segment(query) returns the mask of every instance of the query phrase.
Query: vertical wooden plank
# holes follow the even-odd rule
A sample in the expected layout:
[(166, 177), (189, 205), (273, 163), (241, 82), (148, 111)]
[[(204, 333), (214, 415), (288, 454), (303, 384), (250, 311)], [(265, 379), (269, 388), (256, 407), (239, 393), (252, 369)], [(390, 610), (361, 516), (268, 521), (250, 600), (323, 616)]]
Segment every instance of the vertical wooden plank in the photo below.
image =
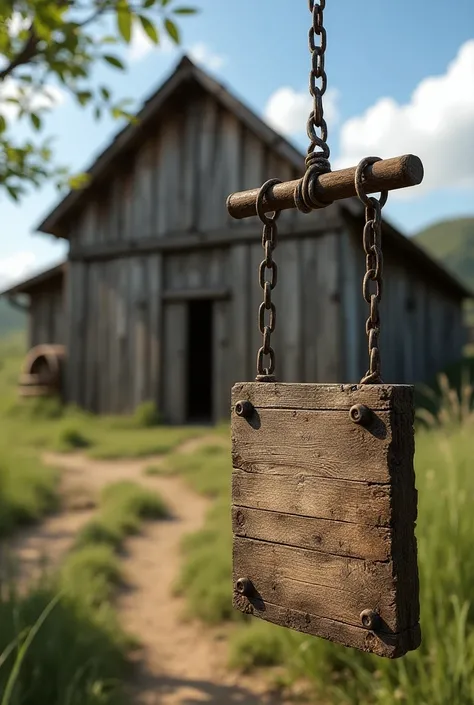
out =
[(146, 322), (148, 306), (148, 302), (146, 298), (147, 284), (147, 280), (146, 261), (142, 258), (131, 258), (130, 262), (132, 269), (132, 297), (134, 313), (134, 327), (132, 330), (132, 344), (134, 348), (133, 363), (133, 407), (134, 409), (147, 398), (147, 382), (149, 374), (149, 359), (147, 341), (147, 331)]
[(316, 237), (300, 240), (300, 268), (302, 279), (302, 284), (300, 294), (302, 325), (302, 382), (317, 382), (317, 344), (319, 317), (317, 275), (317, 258), (318, 250)]
[(87, 348), (86, 352), (85, 385), (85, 405), (86, 409), (93, 412), (97, 411), (98, 393), (97, 395), (98, 379), (98, 354), (99, 350), (98, 345), (99, 327), (98, 322), (99, 296), (99, 265), (95, 261), (89, 264), (89, 277), (87, 294), (88, 304), (88, 311), (86, 333), (86, 344)]
[(303, 342), (302, 329), (302, 312), (300, 302), (300, 289), (302, 282), (299, 258), (300, 241), (295, 240), (283, 241), (276, 251), (278, 254), (275, 258), (279, 267), (278, 285), (274, 292), (273, 298), (277, 307), (278, 325), (278, 332), (274, 335), (276, 355), (279, 360), (277, 372), (277, 379), (286, 382), (300, 382), (302, 378), (302, 368), (301, 351)]
[(164, 311), (164, 395), (164, 414), (167, 421), (174, 424), (183, 424), (186, 420), (186, 391), (187, 385), (186, 362), (187, 338), (187, 305), (182, 302), (174, 302), (165, 304)]
[(218, 151), (218, 141), (219, 137), (218, 120), (218, 106), (214, 99), (210, 96), (206, 95), (205, 99), (202, 103), (202, 126), (200, 135), (199, 166), (199, 171), (200, 177), (198, 181), (199, 206), (198, 223), (199, 230), (203, 232), (209, 231), (213, 226), (214, 221), (213, 205), (214, 201), (212, 192), (213, 180), (213, 174), (216, 168), (216, 162)]
[(232, 275), (231, 279), (232, 293), (232, 363), (233, 377), (232, 382), (245, 381), (255, 378), (250, 376), (254, 371), (250, 364), (250, 348), (249, 344), (251, 323), (250, 314), (250, 246), (246, 244), (232, 246), (231, 255), (231, 269)]
[(357, 352), (358, 348), (358, 336), (364, 332), (360, 329), (359, 322), (360, 318), (359, 311), (362, 301), (361, 286), (357, 276), (355, 244), (350, 232), (345, 230), (341, 235), (341, 280), (344, 335), (343, 339), (344, 371), (343, 381), (354, 383), (360, 379), (363, 373), (360, 369)]
[(121, 391), (125, 373), (122, 367), (124, 356), (124, 347), (126, 343), (126, 334), (127, 328), (126, 323), (127, 315), (124, 297), (124, 260), (119, 259), (111, 263), (111, 268), (109, 294), (109, 303), (111, 314), (110, 324), (113, 343), (109, 350), (109, 387), (108, 392), (110, 412), (116, 414), (121, 412)]
[(162, 411), (163, 402), (162, 395), (162, 381), (161, 377), (162, 359), (161, 345), (162, 341), (162, 254), (157, 254), (148, 256), (148, 292), (149, 300), (148, 317), (150, 368), (150, 372), (149, 383), (150, 387), (148, 397), (155, 401), (158, 409)]
[(116, 261), (118, 266), (117, 277), (117, 287), (116, 291), (117, 299), (116, 303), (117, 319), (117, 330), (118, 346), (117, 367), (118, 373), (116, 380), (120, 379), (120, 383), (117, 383), (114, 390), (113, 403), (115, 409), (120, 413), (127, 411), (128, 391), (130, 379), (129, 360), (129, 323), (130, 315), (128, 303), (128, 259), (120, 259)]
[(78, 405), (83, 403), (83, 396), (85, 369), (86, 335), (87, 297), (87, 265), (80, 261), (70, 261), (66, 283), (66, 336), (68, 356), (66, 367), (66, 401)]
[(150, 138), (141, 146), (136, 158), (135, 165), (135, 175), (133, 183), (133, 204), (132, 211), (133, 225), (131, 235), (132, 239), (140, 239), (148, 237), (153, 233), (153, 226), (156, 197), (154, 193), (154, 157), (157, 147), (154, 139)]
[(194, 97), (187, 102), (183, 128), (184, 133), (183, 140), (184, 148), (182, 154), (183, 195), (182, 210), (182, 221), (181, 226), (184, 231), (197, 231), (199, 217), (198, 186), (201, 176), (199, 169), (199, 150), (202, 122), (202, 100)]
[(338, 233), (330, 232), (318, 238), (317, 277), (319, 291), (318, 296), (318, 309), (320, 313), (317, 343), (317, 374), (318, 382), (334, 382), (341, 381), (341, 349), (340, 306), (338, 286), (339, 280), (339, 250)]
[(158, 235), (162, 236), (173, 229), (176, 217), (177, 202), (179, 198), (178, 188), (179, 184), (179, 125), (174, 117), (173, 120), (169, 119), (163, 121), (160, 134), (160, 154), (158, 180)]
[(99, 281), (98, 284), (98, 307), (96, 311), (97, 321), (98, 351), (98, 378), (97, 383), (98, 409), (99, 413), (106, 413), (108, 409), (109, 370), (108, 365), (108, 351), (111, 340), (110, 321), (110, 316), (108, 304), (108, 283), (107, 278), (110, 266), (106, 261), (97, 265)]
[(229, 354), (229, 323), (230, 307), (228, 301), (216, 301), (213, 306), (213, 413), (214, 421), (228, 420), (230, 415), (231, 377), (231, 362)]
[(226, 201), (229, 194), (238, 190), (241, 167), (240, 161), (242, 157), (241, 142), (241, 123), (231, 112), (225, 111), (222, 118), (222, 128), (223, 133), (219, 158), (220, 166), (220, 171), (217, 177), (216, 189), (217, 202), (215, 206), (216, 210), (217, 227), (227, 224), (229, 227), (233, 227), (236, 221), (228, 215), (226, 208)]

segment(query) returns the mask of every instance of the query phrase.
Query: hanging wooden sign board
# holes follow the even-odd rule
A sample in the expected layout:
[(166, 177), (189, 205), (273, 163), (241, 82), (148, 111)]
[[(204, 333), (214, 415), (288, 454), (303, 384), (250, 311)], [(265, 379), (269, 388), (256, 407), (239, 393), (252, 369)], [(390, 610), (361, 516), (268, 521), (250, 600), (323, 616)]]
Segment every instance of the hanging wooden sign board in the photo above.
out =
[(414, 532), (417, 510), (417, 497), (414, 479), (413, 387), (402, 385), (335, 385), (262, 383), (235, 384), (232, 393), (233, 523), (234, 607), (273, 623), (391, 658), (399, 657), (420, 645), (417, 555)]
[[(410, 155), (383, 161), (376, 157), (365, 157), (356, 168), (331, 172), (322, 98), (328, 84), (324, 66), (326, 32), (323, 22), (324, 0), (309, 0), (313, 23), (309, 34), (312, 59), (310, 90), (314, 102), (306, 130), (310, 138), (304, 178), (283, 184), (277, 179), (266, 181), (260, 189), (230, 195), (227, 210), (235, 219), (258, 215), (263, 226), (262, 241), (265, 256), (259, 267), (259, 282), (263, 292), (258, 318), (263, 341), (257, 356), (257, 382), (236, 384), (232, 393), (233, 523), (234, 607), (268, 621), (389, 658), (397, 658), (420, 646), (419, 593), (415, 531), (417, 504), (414, 473), (413, 386), (389, 385), (382, 382), (379, 343), (381, 326), (380, 313), (383, 285), (382, 210), (390, 190), (419, 184), (423, 178), (423, 166), (418, 158)], [(364, 206), (365, 218), (362, 240), (367, 264), (361, 290), (368, 307), (367, 332), (370, 367), (358, 385), (283, 384), (275, 380), (276, 357), (270, 341), (276, 325), (276, 309), (271, 295), (277, 283), (278, 266), (274, 258), (278, 237), (277, 220), (282, 210), (293, 207), (307, 213), (356, 194)], [(380, 200), (367, 194), (381, 191)]]

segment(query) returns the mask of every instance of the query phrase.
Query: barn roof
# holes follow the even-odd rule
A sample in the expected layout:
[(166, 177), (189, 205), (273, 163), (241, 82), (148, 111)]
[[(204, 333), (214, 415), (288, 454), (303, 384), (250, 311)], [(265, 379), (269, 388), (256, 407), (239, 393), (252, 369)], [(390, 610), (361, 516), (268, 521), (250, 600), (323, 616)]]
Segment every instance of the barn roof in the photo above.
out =
[[(187, 84), (193, 82), (212, 95), (221, 105), (234, 114), (263, 142), (281, 157), (303, 173), (304, 167), (304, 157), (302, 153), (261, 119), (239, 99), (230, 93), (228, 89), (195, 65), (188, 57), (184, 56), (180, 61), (172, 74), (144, 104), (138, 115), (139, 120), (135, 124), (130, 123), (117, 134), (109, 145), (94, 161), (86, 171), (90, 177), (88, 185), (84, 189), (71, 191), (50, 213), (37, 227), (39, 231), (51, 234), (57, 237), (67, 238), (67, 229), (64, 225), (88, 199), (92, 189), (104, 180), (124, 153), (146, 138), (146, 127), (153, 122), (168, 100)], [(386, 221), (385, 233), (395, 247), (409, 258), (414, 266), (427, 272), (442, 285), (450, 289), (457, 295), (464, 298), (474, 295), (439, 263), (433, 259), (411, 239), (406, 237)], [(360, 218), (363, 213), (363, 207), (355, 198), (348, 202), (338, 202), (343, 213)], [(16, 286), (30, 286), (32, 280)]]
[(1, 292), (0, 291), (0, 296), (12, 296), (18, 294), (28, 294), (37, 287), (52, 283), (56, 280), (60, 282), (63, 278), (67, 268), (67, 262), (62, 262), (62, 263), (41, 272), (27, 279), (20, 282)]

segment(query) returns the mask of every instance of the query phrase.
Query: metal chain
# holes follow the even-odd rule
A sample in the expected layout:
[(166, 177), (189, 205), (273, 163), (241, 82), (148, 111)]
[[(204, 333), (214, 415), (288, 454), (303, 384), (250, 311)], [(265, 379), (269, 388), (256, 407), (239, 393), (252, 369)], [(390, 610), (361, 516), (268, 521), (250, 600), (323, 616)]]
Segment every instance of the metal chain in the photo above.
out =
[[(317, 176), (331, 171), (331, 166), (329, 161), (330, 149), (327, 143), (328, 135), (328, 130), (324, 115), (323, 97), (326, 92), (328, 83), (325, 68), (325, 54), (327, 46), (327, 34), (324, 25), (324, 11), (327, 0), (309, 0), (309, 9), (312, 15), (312, 25), (309, 31), (309, 45), (311, 56), (311, 66), (309, 86), (310, 93), (313, 99), (313, 106), (307, 124), (307, 134), (310, 141), (305, 162), (306, 166), (306, 174), (299, 183), (295, 191), (295, 206), (303, 212), (308, 213), (315, 208), (320, 208), (331, 205), (327, 202), (321, 202), (317, 197), (315, 191)], [(320, 136), (316, 133), (320, 129)], [(319, 42), (315, 41), (318, 36)]]
[[(360, 384), (382, 384), (379, 344), (380, 329), (381, 325), (379, 306), (381, 300), (383, 287), (382, 223), (382, 208), (387, 203), (388, 191), (383, 191), (379, 200), (368, 196), (364, 190), (364, 174), (366, 167), (381, 160), (377, 157), (369, 157), (362, 160), (356, 169), (355, 184), (357, 195), (365, 207), (365, 224), (363, 232), (363, 244), (366, 257), (366, 271), (363, 281), (363, 297), (370, 307), (370, 313), (366, 323), (366, 332), (368, 337), (369, 369)], [(371, 291), (371, 282), (375, 283), (375, 291)]]
[[(258, 216), (263, 224), (262, 243), (265, 253), (265, 258), (261, 263), (259, 269), (259, 283), (264, 293), (263, 302), (259, 308), (259, 328), (263, 338), (263, 344), (257, 354), (257, 381), (274, 381), (275, 363), (275, 352), (271, 345), (271, 334), (275, 331), (276, 321), (276, 308), (272, 300), (272, 292), (277, 283), (277, 265), (273, 259), (273, 253), (277, 245), (277, 239), (278, 231), (276, 222), (282, 212), (276, 211), (271, 215), (265, 214), (263, 204), (265, 195), (269, 188), (282, 182), (278, 179), (271, 179), (264, 183), (259, 192), (256, 204)], [(264, 359), (267, 355), (269, 359), (268, 366), (265, 367)], [(266, 270), (271, 273), (270, 280), (266, 279)], [(264, 315), (269, 312), (268, 321)]]

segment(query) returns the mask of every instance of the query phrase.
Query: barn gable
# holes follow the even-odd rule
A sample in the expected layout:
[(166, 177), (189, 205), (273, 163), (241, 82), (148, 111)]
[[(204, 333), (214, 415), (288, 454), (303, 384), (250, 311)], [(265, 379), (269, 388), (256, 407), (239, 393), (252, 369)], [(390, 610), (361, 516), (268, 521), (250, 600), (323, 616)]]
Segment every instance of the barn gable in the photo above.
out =
[[(98, 246), (123, 241), (152, 241), (157, 238), (249, 228), (246, 223), (233, 220), (227, 214), (225, 204), (229, 193), (257, 185), (271, 176), (284, 180), (298, 178), (304, 167), (303, 156), (220, 85), (185, 58), (162, 88), (148, 101), (139, 116), (139, 124), (129, 126), (117, 136), (109, 148), (98, 158), (90, 169), (91, 180), (87, 189), (71, 193), (40, 225), (38, 229), (71, 240), (71, 253), (94, 244)], [(297, 212), (283, 214), (281, 221), (283, 228), (291, 230), (299, 226), (308, 230), (308, 219)], [(319, 221), (332, 219), (336, 206), (312, 216)]]

